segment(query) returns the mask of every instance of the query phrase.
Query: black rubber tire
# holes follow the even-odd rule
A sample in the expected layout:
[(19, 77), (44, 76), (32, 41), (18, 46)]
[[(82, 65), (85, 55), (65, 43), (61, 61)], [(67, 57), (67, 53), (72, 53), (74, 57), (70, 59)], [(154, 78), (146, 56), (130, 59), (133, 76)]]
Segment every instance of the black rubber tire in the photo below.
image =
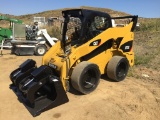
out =
[(97, 87), (99, 83), (100, 79), (100, 74), (99, 67), (95, 64), (91, 63), (87, 61), (84, 61), (80, 63), (76, 66), (75, 67), (73, 70), (71, 77), (71, 83), (74, 89), (75, 89), (84, 94), (88, 94), (95, 90)]
[(42, 56), (46, 53), (47, 49), (45, 45), (37, 45), (35, 49), (35, 55), (40, 56)]
[(113, 56), (111, 60), (109, 62), (107, 66), (107, 76), (111, 79), (118, 82), (124, 80), (128, 72), (129, 67), (129, 63), (127, 59), (125, 57), (119, 56)]

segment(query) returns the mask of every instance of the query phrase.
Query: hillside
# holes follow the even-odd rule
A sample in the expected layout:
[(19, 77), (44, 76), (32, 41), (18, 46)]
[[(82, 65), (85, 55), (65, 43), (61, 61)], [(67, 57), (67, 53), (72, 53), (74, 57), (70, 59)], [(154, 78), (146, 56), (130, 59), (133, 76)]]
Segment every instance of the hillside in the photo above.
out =
[[(45, 17), (46, 19), (50, 17), (60, 17), (62, 16), (61, 11), (69, 9), (75, 9), (73, 8), (63, 8), (65, 9), (61, 9), (46, 11), (42, 12), (33, 14), (30, 14), (19, 16), (16, 17), (24, 21), (25, 22), (31, 22), (33, 21), (33, 17)], [(117, 11), (115, 11), (111, 9), (103, 8), (89, 7), (85, 6), (82, 6), (78, 8), (86, 9), (95, 10), (109, 13), (111, 16), (122, 16), (129, 15), (128, 13)]]
[[(22, 20), (25, 24), (32, 24), (33, 22), (33, 17), (44, 17), (46, 18), (46, 22), (48, 18), (51, 17), (62, 17), (61, 11), (69, 9), (74, 9), (74, 8), (64, 8), (62, 9), (52, 10), (36, 13), (32, 14), (28, 14), (19, 16), (12, 15), (0, 13), (0, 15), (4, 15), (14, 18)], [(105, 8), (92, 7), (86, 6), (80, 6), (79, 8), (86, 9), (95, 10), (104, 12), (109, 13), (112, 17), (119, 16), (126, 16), (131, 14), (119, 11), (116, 11), (111, 9)], [(138, 22), (142, 24), (157, 23), (158, 23), (159, 26), (160, 22), (159, 24), (160, 21), (160, 18), (143, 18), (139, 16), (139, 18)], [(75, 8), (75, 10), (76, 9), (78, 8)]]

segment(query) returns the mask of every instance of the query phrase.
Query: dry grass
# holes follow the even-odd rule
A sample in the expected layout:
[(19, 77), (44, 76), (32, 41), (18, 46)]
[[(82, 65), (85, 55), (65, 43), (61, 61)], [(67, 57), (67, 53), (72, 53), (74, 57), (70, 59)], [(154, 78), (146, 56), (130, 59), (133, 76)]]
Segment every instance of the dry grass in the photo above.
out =
[[(160, 63), (159, 59), (157, 59), (160, 55), (159, 50), (160, 52), (160, 46), (159, 48), (160, 42), (160, 31), (156, 31), (158, 32), (135, 32), (135, 42), (134, 46), (135, 56), (135, 65), (141, 65), (155, 69), (160, 69)], [(155, 64), (156, 62), (156, 66)]]
[(149, 70), (153, 72), (153, 71), (157, 72), (157, 75), (154, 77), (158, 76), (157, 77), (159, 76), (158, 72), (160, 71), (160, 45), (160, 31), (153, 31), (149, 32), (148, 30), (144, 32), (143, 31), (135, 32), (134, 50), (135, 54), (135, 63), (134, 67), (130, 68), (128, 75), (128, 76), (137, 78), (141, 78), (141, 70), (146, 69), (151, 69)]

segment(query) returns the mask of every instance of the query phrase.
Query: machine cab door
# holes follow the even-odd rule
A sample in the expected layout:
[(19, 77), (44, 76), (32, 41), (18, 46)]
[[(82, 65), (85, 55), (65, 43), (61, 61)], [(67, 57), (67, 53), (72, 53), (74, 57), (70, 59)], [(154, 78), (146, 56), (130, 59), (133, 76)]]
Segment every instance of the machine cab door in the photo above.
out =
[(111, 27), (112, 27), (111, 21), (110, 17), (101, 15), (92, 15), (92, 17), (90, 17), (86, 23), (86, 27), (87, 26), (85, 31), (87, 32), (84, 32), (85, 36), (84, 34), (85, 38), (85, 41), (87, 41), (95, 37), (107, 29)]
[(89, 10), (85, 10), (79, 9), (77, 10), (70, 10), (62, 12), (63, 13), (64, 21), (63, 27), (62, 40), (61, 45), (64, 51), (69, 50), (68, 48), (72, 48), (70, 46), (76, 45), (77, 47), (85, 43), (93, 38), (102, 32), (110, 27), (112, 27), (111, 19), (110, 15), (109, 15), (106, 13), (95, 11)]

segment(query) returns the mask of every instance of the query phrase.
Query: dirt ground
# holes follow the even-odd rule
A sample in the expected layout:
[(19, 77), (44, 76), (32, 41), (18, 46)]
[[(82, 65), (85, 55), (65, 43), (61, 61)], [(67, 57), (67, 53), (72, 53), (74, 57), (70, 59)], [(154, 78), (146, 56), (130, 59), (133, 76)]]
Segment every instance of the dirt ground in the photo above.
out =
[(102, 76), (102, 78), (98, 87), (94, 92), (88, 95), (84, 95), (74, 94), (70, 92), (67, 93), (69, 100), (69, 102), (45, 112), (35, 118), (31, 116), (31, 115), (23, 105), (23, 104), (18, 101), (17, 97), (9, 87), (11, 82), (8, 75), (24, 61), (29, 58), (31, 58), (37, 61), (38, 67), (41, 63), (41, 58), (43, 57), (37, 56), (20, 56), (10, 55), (10, 50), (4, 50), (3, 53), (4, 55), (0, 57), (0, 120), (33, 120), (31, 119), (38, 120), (51, 120), (55, 119), (60, 120), (115, 120), (160, 120), (160, 79), (160, 72), (154, 71), (150, 69), (142, 68), (137, 68), (137, 73), (142, 74), (142, 77), (127, 77), (124, 81), (120, 82), (113, 82), (109, 81), (106, 77)]

